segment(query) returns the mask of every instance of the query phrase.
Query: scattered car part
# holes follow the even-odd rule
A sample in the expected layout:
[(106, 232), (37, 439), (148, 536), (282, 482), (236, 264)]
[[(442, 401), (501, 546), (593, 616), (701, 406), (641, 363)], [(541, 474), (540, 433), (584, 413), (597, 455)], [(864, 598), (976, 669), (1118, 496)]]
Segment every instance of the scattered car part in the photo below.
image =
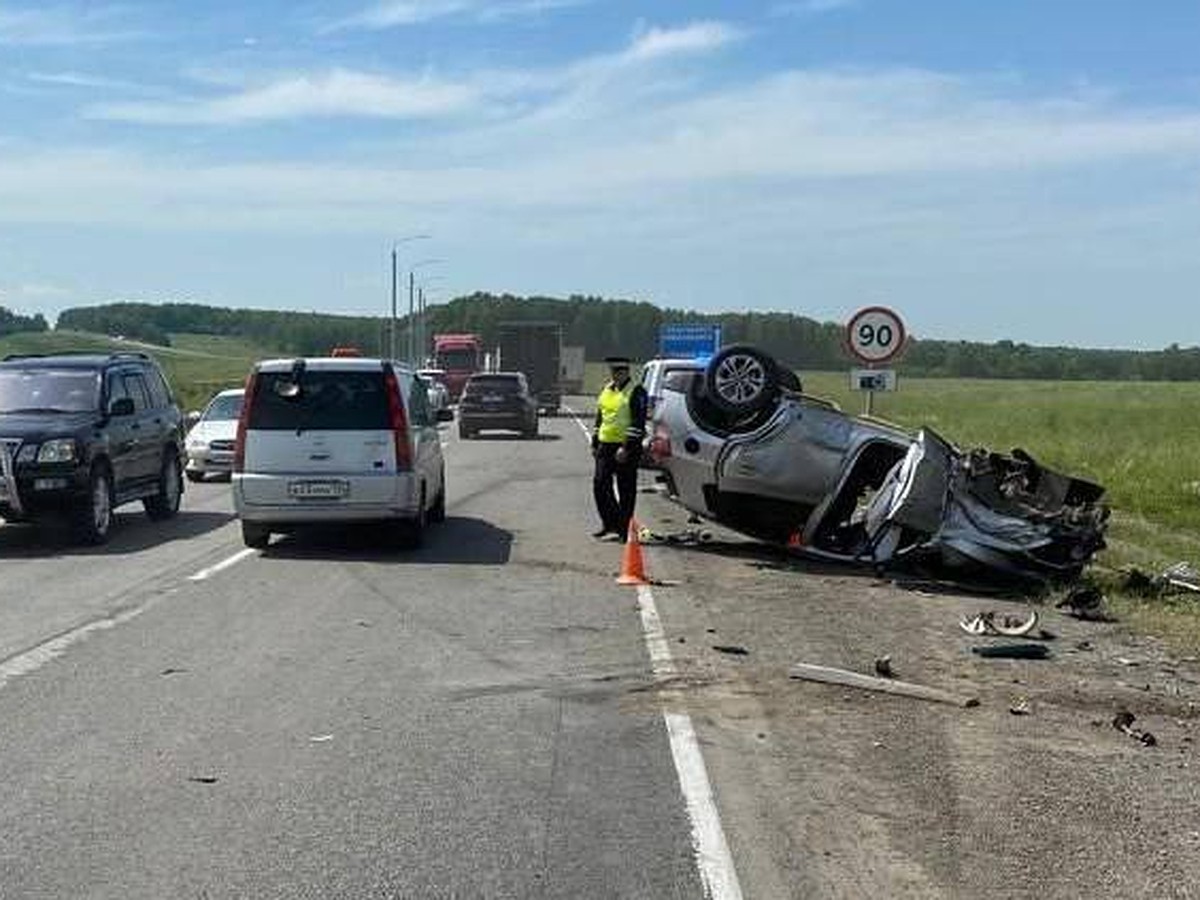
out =
[(1035, 659), (1046, 659), (1049, 655), (1049, 649), (1041, 644), (1021, 643), (1023, 644), (1002, 644), (971, 647), (971, 651), (976, 655), (986, 658)]
[(1036, 610), (1031, 610), (1028, 618), (1023, 620), (1011, 615), (1000, 617), (993, 611), (984, 612), (969, 618), (960, 619), (960, 627), (969, 634), (976, 636), (992, 635), (997, 636), (1019, 637), (1029, 635), (1039, 622)]
[(876, 674), (881, 677), (891, 679), (895, 677), (890, 655), (885, 655), (874, 660), (874, 669)]
[(1173, 589), (1191, 592), (1200, 593), (1200, 572), (1186, 562), (1178, 562), (1164, 570), (1155, 580), (1162, 589)]
[(749, 656), (749, 650), (739, 645), (713, 645), (712, 649), (727, 655), (745, 656)]
[(967, 697), (932, 687), (891, 679), (874, 677), (840, 669), (797, 662), (789, 671), (789, 678), (858, 688), (865, 690), (898, 695), (965, 708), (975, 707), (979, 705), (978, 697)]
[(1121, 710), (1115, 716), (1112, 722), (1113, 727), (1138, 741), (1146, 746), (1154, 746), (1158, 743), (1156, 737), (1150, 732), (1140, 729), (1133, 728), (1133, 724), (1136, 720), (1136, 716), (1127, 710)]
[(1021, 697), (1009, 708), (1010, 714), (1017, 716), (1031, 715), (1032, 711), (1032, 707), (1028, 698)]
[(1062, 609), (1066, 614), (1083, 621), (1110, 622), (1117, 621), (1104, 610), (1104, 596), (1099, 590), (1091, 586), (1085, 585), (1072, 589), (1064, 599), (1056, 604), (1056, 608)]

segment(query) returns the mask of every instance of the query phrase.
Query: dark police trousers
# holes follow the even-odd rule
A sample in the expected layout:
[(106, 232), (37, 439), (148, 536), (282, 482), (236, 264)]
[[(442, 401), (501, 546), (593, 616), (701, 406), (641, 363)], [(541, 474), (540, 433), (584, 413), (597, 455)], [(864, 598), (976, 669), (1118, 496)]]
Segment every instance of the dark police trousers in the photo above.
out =
[[(593, 487), (596, 506), (604, 528), (614, 533), (625, 536), (634, 513), (637, 495), (637, 482), (640, 448), (630, 451), (624, 463), (616, 461), (616, 453), (624, 444), (600, 443), (596, 452)], [(614, 479), (616, 483), (616, 494), (614, 495)]]

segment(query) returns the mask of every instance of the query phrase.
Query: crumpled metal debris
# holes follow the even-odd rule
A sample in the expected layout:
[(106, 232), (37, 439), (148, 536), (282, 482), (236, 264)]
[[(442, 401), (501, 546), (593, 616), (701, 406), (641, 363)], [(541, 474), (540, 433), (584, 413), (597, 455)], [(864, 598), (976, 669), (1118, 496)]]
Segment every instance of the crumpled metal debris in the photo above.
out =
[(984, 636), (988, 635), (1018, 637), (1030, 634), (1037, 625), (1038, 617), (1036, 610), (1031, 610), (1029, 616), (1024, 619), (1011, 615), (1001, 615), (993, 611), (988, 611), (960, 619), (959, 624), (963, 631), (974, 636)]
[(1104, 609), (1104, 595), (1097, 589), (1090, 586), (1081, 586), (1071, 590), (1063, 600), (1056, 604), (1056, 608), (1062, 609), (1067, 614), (1075, 618), (1086, 621), (1105, 622), (1112, 622), (1117, 620)]
[(703, 529), (694, 527), (670, 532), (657, 532), (647, 527), (642, 527), (638, 533), (639, 543), (647, 544), (691, 545), (710, 542), (712, 538), (711, 532)]
[(1153, 733), (1132, 727), (1137, 717), (1127, 710), (1122, 710), (1117, 713), (1112, 722), (1113, 727), (1147, 746), (1154, 746), (1158, 743)]
[(1200, 571), (1187, 562), (1181, 561), (1170, 566), (1163, 570), (1154, 580), (1161, 590), (1176, 590), (1200, 593)]

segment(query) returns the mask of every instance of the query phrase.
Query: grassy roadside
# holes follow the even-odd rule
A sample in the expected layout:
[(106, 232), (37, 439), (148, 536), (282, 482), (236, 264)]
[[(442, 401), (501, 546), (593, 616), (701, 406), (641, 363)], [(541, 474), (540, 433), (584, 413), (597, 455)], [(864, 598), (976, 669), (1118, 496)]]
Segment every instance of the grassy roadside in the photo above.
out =
[(12, 354), (52, 354), (57, 352), (86, 351), (104, 352), (143, 351), (154, 357), (163, 368), (184, 411), (202, 408), (215, 392), (226, 388), (240, 386), (254, 361), (272, 354), (240, 339), (205, 335), (173, 335), (171, 347), (160, 347), (115, 339), (90, 333), (65, 331), (9, 335), (0, 339), (0, 358)]

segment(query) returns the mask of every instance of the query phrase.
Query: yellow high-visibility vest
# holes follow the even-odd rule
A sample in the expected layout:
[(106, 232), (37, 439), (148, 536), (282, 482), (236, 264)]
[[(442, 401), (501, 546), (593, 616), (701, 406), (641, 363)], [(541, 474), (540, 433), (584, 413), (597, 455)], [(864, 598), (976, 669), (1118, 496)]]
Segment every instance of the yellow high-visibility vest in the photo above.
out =
[(631, 379), (622, 390), (616, 390), (611, 383), (604, 388), (597, 401), (601, 419), (598, 437), (600, 443), (610, 444), (625, 443), (632, 423), (632, 415), (630, 400), (635, 386)]

